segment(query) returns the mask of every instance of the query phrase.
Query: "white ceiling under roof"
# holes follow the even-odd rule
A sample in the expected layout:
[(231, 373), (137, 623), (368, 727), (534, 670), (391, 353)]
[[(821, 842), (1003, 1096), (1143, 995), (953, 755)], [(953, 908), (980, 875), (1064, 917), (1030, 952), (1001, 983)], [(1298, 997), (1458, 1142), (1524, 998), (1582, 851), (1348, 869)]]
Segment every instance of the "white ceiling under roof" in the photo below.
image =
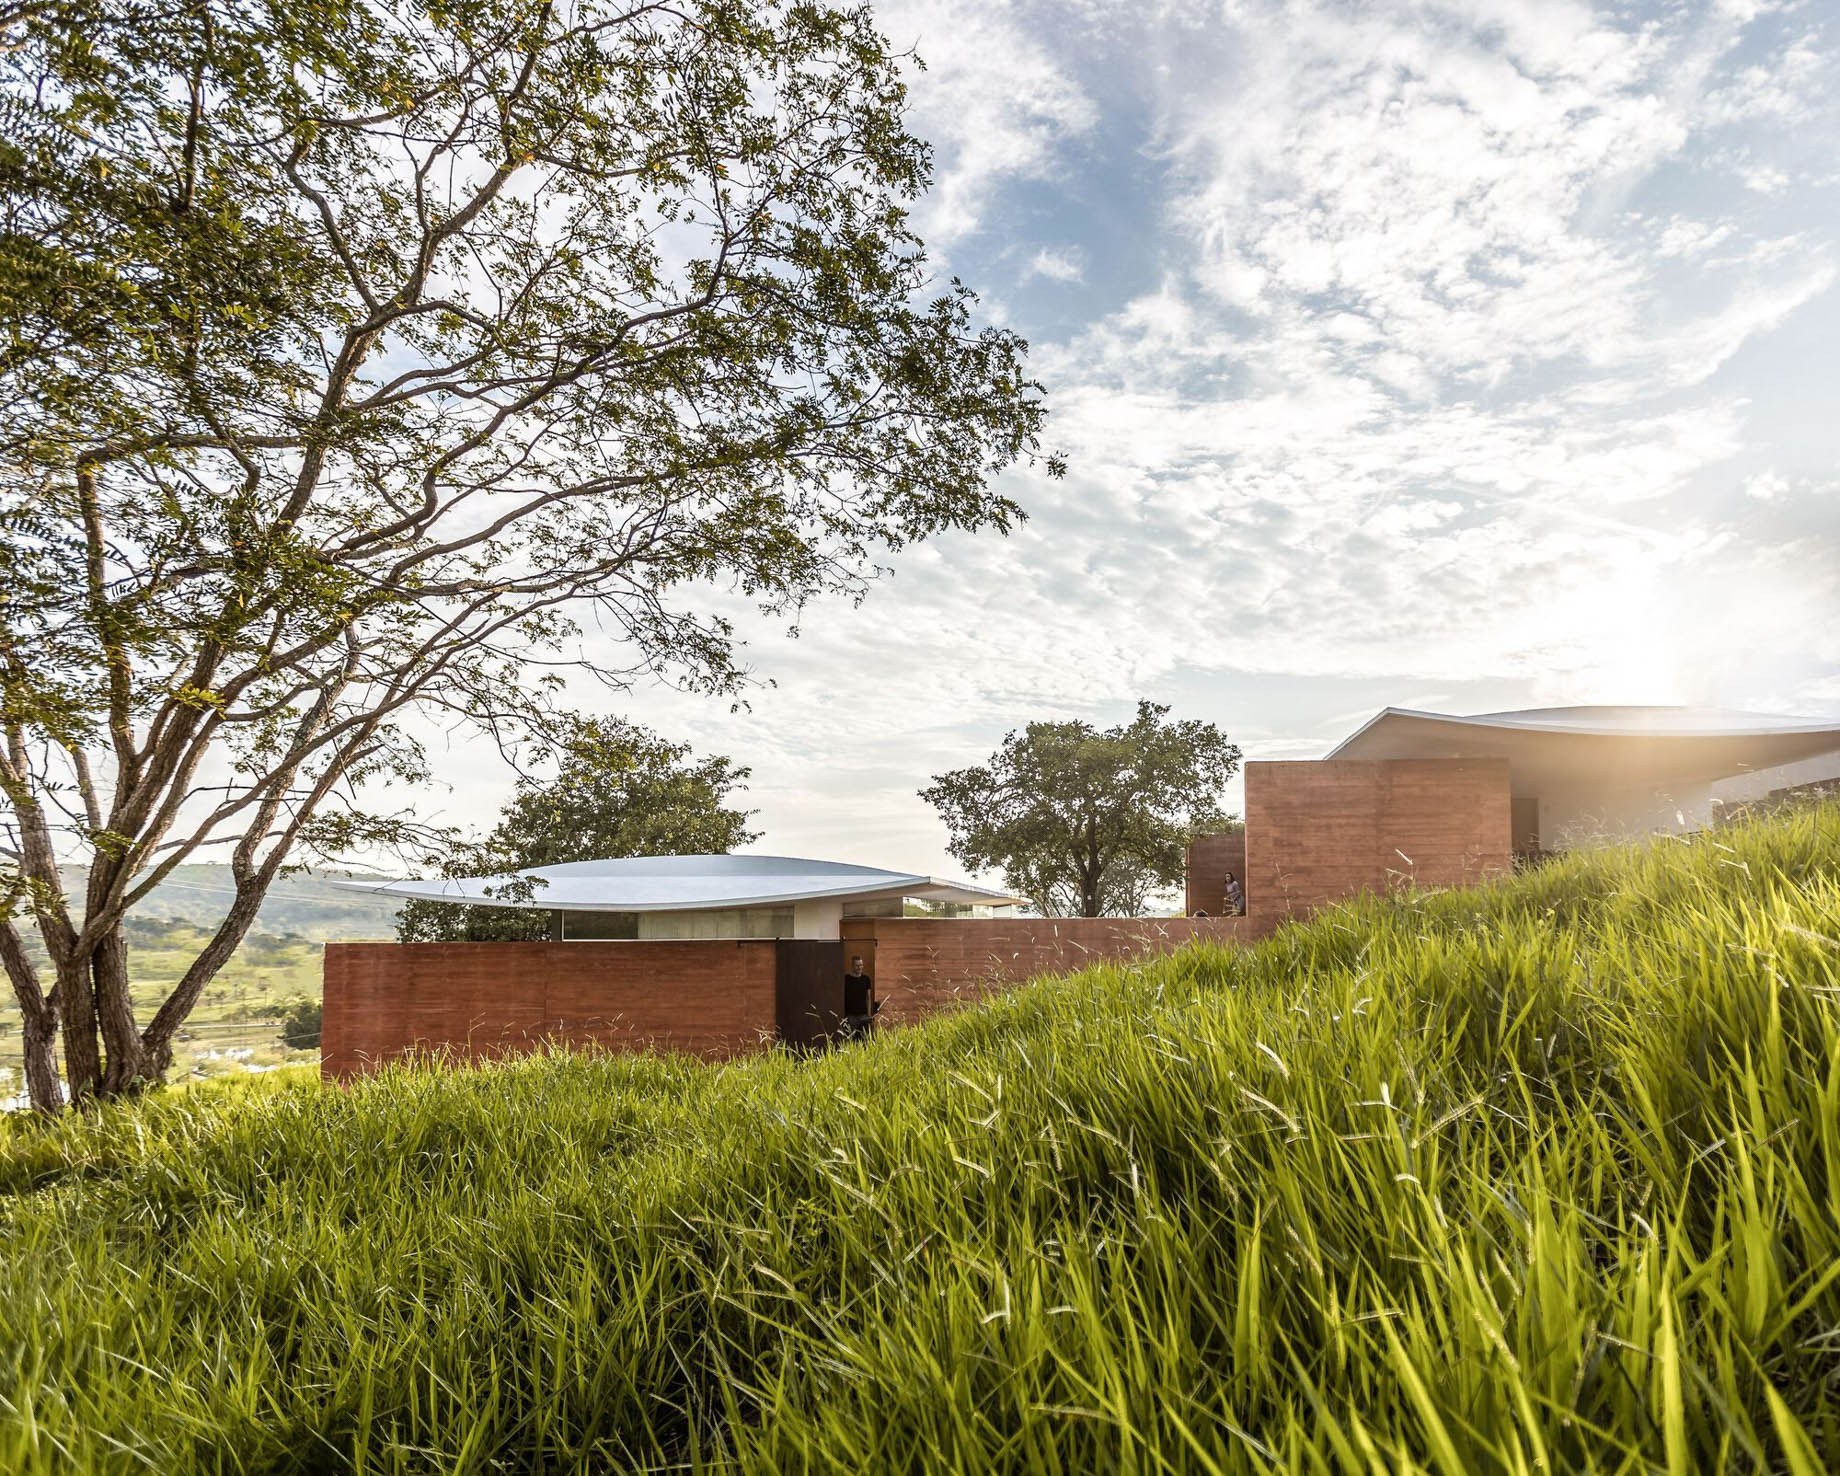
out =
[(1387, 707), (1329, 753), (1330, 759), (1382, 759), (1498, 757), (1509, 759), (1514, 791), (1525, 794), (1544, 784), (1720, 779), (1840, 751), (1840, 720), (1783, 717), (1706, 707), (1650, 706), (1575, 706), (1459, 716)]
[(999, 892), (965, 883), (842, 863), (797, 858), (724, 854), (625, 858), (561, 864), (516, 873), (538, 883), (528, 897), (510, 901), (501, 893), (514, 876), (335, 883), (348, 889), (401, 899), (566, 911), (657, 912), (780, 906), (815, 900), (845, 901), (910, 897), (935, 902), (975, 905), (1009, 905), (1018, 900)]

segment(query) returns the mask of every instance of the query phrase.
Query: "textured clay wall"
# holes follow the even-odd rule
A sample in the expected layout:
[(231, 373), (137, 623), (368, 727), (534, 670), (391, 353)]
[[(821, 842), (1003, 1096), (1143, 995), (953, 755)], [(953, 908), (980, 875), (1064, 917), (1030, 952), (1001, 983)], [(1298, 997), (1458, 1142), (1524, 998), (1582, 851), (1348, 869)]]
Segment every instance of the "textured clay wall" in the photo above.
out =
[(1192, 940), (1241, 941), (1256, 936), (1252, 919), (1083, 918), (949, 919), (844, 919), (844, 956), (862, 954), (874, 978), (884, 1024), (905, 1024), (976, 1000), (1003, 987), (1043, 973), (1069, 971), (1100, 960), (1171, 951)]
[[(1246, 881), (1246, 840), (1243, 832), (1201, 835), (1187, 848), (1185, 911), (1191, 915), (1205, 910), (1211, 918), (1225, 915), (1224, 894), (1225, 875), (1230, 870), (1240, 881), (1244, 890)], [(1247, 892), (1247, 911), (1252, 911), (1250, 892)]]
[(1266, 923), (1366, 891), (1380, 893), (1408, 886), (1445, 887), (1473, 884), (1511, 868), (1511, 813), (1507, 761), (1499, 759), (1255, 762), (1245, 765), (1248, 894), (1250, 907)]
[(759, 1048), (775, 1034), (775, 945), (772, 941), (582, 942), (443, 944), (331, 943), (325, 948), (322, 1073), (346, 1079), (411, 1051), (449, 1049), (461, 1059), (481, 1059), (530, 1051), (546, 1041), (621, 1049), (670, 1048), (718, 1059)]

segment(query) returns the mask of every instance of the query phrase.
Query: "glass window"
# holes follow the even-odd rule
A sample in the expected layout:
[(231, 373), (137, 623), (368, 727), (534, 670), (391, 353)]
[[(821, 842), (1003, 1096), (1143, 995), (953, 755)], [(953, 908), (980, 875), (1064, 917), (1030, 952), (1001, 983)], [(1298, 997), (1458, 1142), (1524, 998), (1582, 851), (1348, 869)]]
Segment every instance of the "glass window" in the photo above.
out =
[(613, 912), (591, 912), (563, 910), (556, 914), (561, 920), (560, 937), (565, 940), (626, 940), (639, 938), (639, 922), (637, 913)]
[(794, 931), (793, 910), (788, 908), (727, 909), (645, 914), (639, 936), (652, 940), (713, 940), (791, 937)]

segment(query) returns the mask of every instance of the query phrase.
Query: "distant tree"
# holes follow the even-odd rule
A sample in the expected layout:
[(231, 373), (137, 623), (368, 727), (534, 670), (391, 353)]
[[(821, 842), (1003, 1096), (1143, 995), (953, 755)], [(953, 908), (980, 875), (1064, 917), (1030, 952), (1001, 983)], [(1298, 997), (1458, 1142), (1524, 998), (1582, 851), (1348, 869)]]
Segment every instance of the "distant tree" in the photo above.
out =
[(1223, 828), (1229, 821), (1217, 805), (1221, 791), (1239, 766), (1240, 752), (1214, 725), (1196, 720), (1166, 722), (1169, 707), (1140, 700), (1134, 722), (1102, 731), (1085, 722), (1035, 723), (1009, 735), (987, 764), (938, 775), (920, 794), (937, 809), (948, 826), (950, 852), (972, 870), (1001, 869), (1006, 885), (1045, 915), (1130, 915), (1140, 912), (1154, 892), (1181, 882), (1185, 847), (1195, 835)]
[[(246, 933), (273, 879), (295, 860), (417, 842), (413, 816), (371, 798), (428, 776), (414, 716), (487, 729), (508, 744), (541, 721), (566, 666), (619, 686), (649, 672), (717, 692), (743, 680), (711, 588), (790, 614), (823, 590), (861, 594), (882, 554), (945, 529), (1008, 528), (1022, 515), (992, 476), (1036, 455), (1045, 410), (1015, 334), (974, 324), (970, 291), (938, 283), (908, 218), (931, 173), (927, 146), (907, 130), (902, 65), (863, 8), (814, 0), (704, 0), (628, 6), (597, 1), (199, 0), (163, 7), (118, 0), (36, 0), (0, 14), (0, 956), (22, 1010), (26, 1076), (37, 1107), (134, 1091), (167, 1068), (175, 1032)], [(177, 867), (225, 846), (236, 893), (179, 980), (144, 1021), (130, 996), (123, 916)], [(40, 932), (50, 962), (38, 968), (22, 943), (24, 926)], [(66, 892), (59, 861), (83, 864), (80, 895)]]
[(323, 1007), (321, 1000), (301, 997), (289, 1002), (282, 1021), (281, 1038), (290, 1049), (317, 1049), (321, 1043)]
[[(575, 861), (649, 855), (725, 853), (757, 837), (747, 826), (748, 812), (727, 807), (725, 801), (750, 773), (721, 755), (692, 761), (689, 746), (668, 742), (643, 727), (612, 718), (582, 719), (553, 755), (557, 772), (547, 783), (523, 777), (494, 830), (481, 841), (456, 843), (428, 859), (443, 877), (500, 876), (525, 869)], [(547, 937), (548, 914), (540, 910), (410, 902), (399, 912), (397, 928), (401, 941), (512, 941)], [(517, 896), (541, 902), (541, 891), (524, 889)]]

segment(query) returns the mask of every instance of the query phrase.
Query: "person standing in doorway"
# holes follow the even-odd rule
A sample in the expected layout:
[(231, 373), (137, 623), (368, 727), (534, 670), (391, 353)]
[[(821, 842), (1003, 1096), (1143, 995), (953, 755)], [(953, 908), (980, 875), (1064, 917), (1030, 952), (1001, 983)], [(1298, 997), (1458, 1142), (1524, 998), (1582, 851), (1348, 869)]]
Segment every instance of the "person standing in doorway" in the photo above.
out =
[(1245, 913), (1245, 900), (1243, 888), (1233, 872), (1229, 871), (1225, 875), (1224, 889), (1225, 909), (1229, 915), (1238, 916)]
[(857, 955), (851, 958), (849, 971), (844, 978), (844, 1006), (843, 1035), (846, 1040), (866, 1037), (873, 1028), (875, 1014), (879, 1012), (880, 1004), (875, 998), (873, 978), (864, 970), (864, 957)]

